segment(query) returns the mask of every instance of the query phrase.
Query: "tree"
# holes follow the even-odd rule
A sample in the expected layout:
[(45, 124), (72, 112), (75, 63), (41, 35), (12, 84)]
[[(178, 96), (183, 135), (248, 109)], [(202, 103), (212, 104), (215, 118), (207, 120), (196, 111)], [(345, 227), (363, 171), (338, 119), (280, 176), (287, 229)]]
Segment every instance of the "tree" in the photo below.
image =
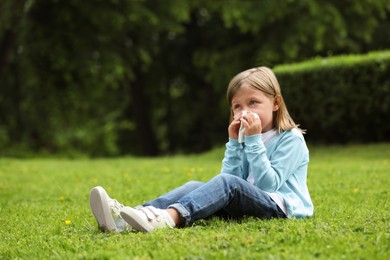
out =
[(238, 72), (253, 66), (263, 65), (271, 67), (281, 63), (295, 62), (315, 56), (326, 56), (344, 53), (357, 53), (390, 47), (390, 37), (381, 37), (389, 34), (387, 27), (389, 20), (390, 4), (383, 0), (362, 0), (350, 2), (298, 0), (294, 1), (257, 1), (253, 0), (237, 1), (145, 0), (136, 1), (116, 0), (91, 2), (47, 0), (37, 1), (3, 0), (0, 5), (0, 146), (5, 147), (24, 147), (33, 151), (45, 150), (50, 152), (79, 151), (95, 156), (128, 154), (157, 155), (161, 153), (197, 152), (206, 150), (225, 141), (228, 121), (228, 108), (224, 96), (228, 81)]

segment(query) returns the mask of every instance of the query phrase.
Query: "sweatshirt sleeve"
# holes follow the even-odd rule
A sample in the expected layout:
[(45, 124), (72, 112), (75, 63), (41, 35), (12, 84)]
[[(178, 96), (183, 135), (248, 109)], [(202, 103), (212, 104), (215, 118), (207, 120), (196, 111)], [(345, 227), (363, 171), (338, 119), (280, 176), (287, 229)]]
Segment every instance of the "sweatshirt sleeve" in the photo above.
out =
[(224, 158), (222, 162), (222, 165), (221, 174), (231, 174), (242, 178), (243, 176), (242, 162), (241, 161), (242, 146), (238, 141), (237, 139), (233, 139), (229, 138), (229, 140), (226, 144), (226, 148)]
[(254, 178), (254, 184), (261, 189), (268, 192), (276, 192), (286, 181), (302, 164), (307, 163), (308, 151), (304, 141), (298, 136), (294, 134), (289, 134), (281, 138), (276, 146), (276, 148), (267, 155), (267, 151), (261, 139), (261, 135), (255, 135), (246, 137), (245, 149), (250, 170)]

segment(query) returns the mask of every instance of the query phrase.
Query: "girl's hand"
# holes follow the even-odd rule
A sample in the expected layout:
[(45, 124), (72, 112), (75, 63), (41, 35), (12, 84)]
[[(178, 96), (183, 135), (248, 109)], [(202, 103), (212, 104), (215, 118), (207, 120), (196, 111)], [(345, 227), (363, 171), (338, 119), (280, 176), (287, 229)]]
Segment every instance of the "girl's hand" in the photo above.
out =
[(260, 118), (256, 115), (252, 113), (248, 113), (241, 118), (241, 122), (243, 123), (243, 127), (245, 128), (245, 136), (249, 136), (257, 134), (261, 134), (262, 130), (262, 126)]
[(238, 134), (240, 126), (241, 123), (240, 118), (237, 118), (232, 121), (229, 126), (228, 129), (229, 138), (234, 139), (238, 139)]

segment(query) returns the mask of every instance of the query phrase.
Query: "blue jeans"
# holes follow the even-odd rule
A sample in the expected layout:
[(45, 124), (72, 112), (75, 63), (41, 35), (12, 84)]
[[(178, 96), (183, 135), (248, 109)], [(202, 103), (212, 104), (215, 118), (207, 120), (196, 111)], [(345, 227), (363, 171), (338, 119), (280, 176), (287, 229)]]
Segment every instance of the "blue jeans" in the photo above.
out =
[(197, 220), (207, 218), (216, 215), (235, 219), (239, 219), (245, 216), (251, 216), (265, 219), (274, 218), (286, 218), (286, 216), (268, 194), (255, 186), (236, 176), (228, 174), (219, 174), (212, 179), (207, 183), (195, 181), (191, 181), (177, 188), (170, 192), (144, 204), (143, 206), (153, 206), (160, 209), (175, 208), (178, 212), (181, 218), (181, 226), (188, 226)]

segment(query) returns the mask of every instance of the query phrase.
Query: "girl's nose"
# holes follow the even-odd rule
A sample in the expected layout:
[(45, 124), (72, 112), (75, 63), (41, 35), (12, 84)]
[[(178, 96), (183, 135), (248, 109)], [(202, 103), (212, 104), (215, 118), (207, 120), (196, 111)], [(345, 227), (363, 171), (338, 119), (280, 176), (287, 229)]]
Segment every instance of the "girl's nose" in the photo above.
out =
[(241, 107), (241, 112), (244, 111), (248, 111), (249, 109), (249, 107), (245, 105)]

